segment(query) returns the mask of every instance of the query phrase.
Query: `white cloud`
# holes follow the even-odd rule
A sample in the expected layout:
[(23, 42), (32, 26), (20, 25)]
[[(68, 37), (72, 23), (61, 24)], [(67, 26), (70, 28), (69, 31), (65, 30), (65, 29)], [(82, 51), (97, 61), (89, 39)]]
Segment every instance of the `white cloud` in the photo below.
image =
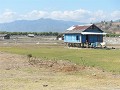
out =
[(80, 10), (68, 11), (62, 11), (64, 12), (60, 11), (55, 11), (51, 12), (51, 14), (50, 18), (59, 19), (66, 20), (79, 21), (85, 20), (86, 22), (85, 18), (86, 19), (90, 16), (91, 12), (83, 9), (78, 9)]
[(26, 14), (22, 15), (20, 15), (21, 20), (22, 19), (26, 19), (30, 20), (42, 18), (47, 16), (48, 14), (48, 12), (42, 11), (34, 10)]
[(14, 11), (8, 9), (6, 10), (2, 13), (0, 13), (0, 22), (10, 22), (16, 20), (23, 20), (21, 19), (28, 20), (33, 20), (41, 18), (49, 18), (62, 20), (77, 21), (90, 23), (91, 22), (95, 22), (103, 20), (110, 20), (114, 19), (112, 20), (119, 19), (120, 17), (120, 11), (114, 11), (110, 13), (105, 12), (101, 10), (99, 10), (95, 12), (83, 9), (73, 10), (69, 11), (65, 10), (67, 11), (50, 11), (52, 12), (38, 10), (34, 10), (30, 12), (28, 12), (24, 14), (19, 14), (16, 12), (12, 12)]
[(103, 12), (105, 11), (99, 10), (95, 12), (92, 12), (91, 16), (89, 20), (92, 22), (94, 22), (104, 20), (108, 20), (107, 13)]
[(111, 17), (114, 19), (120, 19), (120, 11), (115, 11), (111, 13)]
[(12, 21), (16, 19), (16, 12), (14, 12), (10, 10), (6, 9), (1, 15), (0, 13), (0, 20), (1, 24), (3, 22), (8, 22)]

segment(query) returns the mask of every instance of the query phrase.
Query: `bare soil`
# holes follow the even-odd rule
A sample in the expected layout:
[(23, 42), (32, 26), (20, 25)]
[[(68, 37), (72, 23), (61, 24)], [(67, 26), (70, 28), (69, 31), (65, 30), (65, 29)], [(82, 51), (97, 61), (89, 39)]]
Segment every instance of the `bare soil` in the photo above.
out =
[(106, 72), (100, 69), (92, 67), (79, 66), (71, 62), (67, 61), (59, 60), (60, 61), (43, 60), (36, 58), (32, 58), (29, 60), (27, 56), (21, 55), (13, 54), (2, 52), (0, 52), (0, 90), (120, 90), (120, 75), (118, 74), (113, 74), (109, 72)]

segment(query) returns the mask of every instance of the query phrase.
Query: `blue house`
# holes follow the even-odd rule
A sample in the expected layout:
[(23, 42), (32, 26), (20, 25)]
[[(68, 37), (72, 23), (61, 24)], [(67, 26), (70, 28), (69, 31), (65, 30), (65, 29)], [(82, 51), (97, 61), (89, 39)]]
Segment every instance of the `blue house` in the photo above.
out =
[(64, 32), (64, 42), (69, 46), (75, 46), (79, 47), (83, 46), (84, 48), (84, 44), (85, 45), (89, 47), (91, 46), (92, 47), (96, 47), (98, 43), (104, 42), (103, 41), (103, 36), (107, 33), (105, 33), (99, 28), (95, 25), (93, 24), (88, 24), (86, 25), (76, 25), (69, 28)]

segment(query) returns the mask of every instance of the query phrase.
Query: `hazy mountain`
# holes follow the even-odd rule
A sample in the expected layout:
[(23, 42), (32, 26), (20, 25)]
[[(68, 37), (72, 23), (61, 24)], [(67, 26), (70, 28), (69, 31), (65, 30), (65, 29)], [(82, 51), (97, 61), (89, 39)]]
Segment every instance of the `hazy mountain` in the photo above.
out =
[(39, 19), (37, 20), (18, 20), (13, 22), (7, 23), (1, 23), (0, 26), (0, 31), (16, 32), (51, 32), (49, 31), (54, 32), (62, 32), (66, 30), (68, 28), (73, 25), (84, 24), (79, 22), (66, 21), (60, 20), (46, 19)]

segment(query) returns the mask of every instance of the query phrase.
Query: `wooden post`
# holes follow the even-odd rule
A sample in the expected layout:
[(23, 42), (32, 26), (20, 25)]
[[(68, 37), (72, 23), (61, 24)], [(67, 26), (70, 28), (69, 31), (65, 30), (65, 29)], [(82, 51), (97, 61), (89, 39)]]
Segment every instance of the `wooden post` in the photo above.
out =
[(82, 43), (82, 47), (84, 47), (84, 43)]
[(81, 47), (81, 43), (80, 42), (79, 47)]

